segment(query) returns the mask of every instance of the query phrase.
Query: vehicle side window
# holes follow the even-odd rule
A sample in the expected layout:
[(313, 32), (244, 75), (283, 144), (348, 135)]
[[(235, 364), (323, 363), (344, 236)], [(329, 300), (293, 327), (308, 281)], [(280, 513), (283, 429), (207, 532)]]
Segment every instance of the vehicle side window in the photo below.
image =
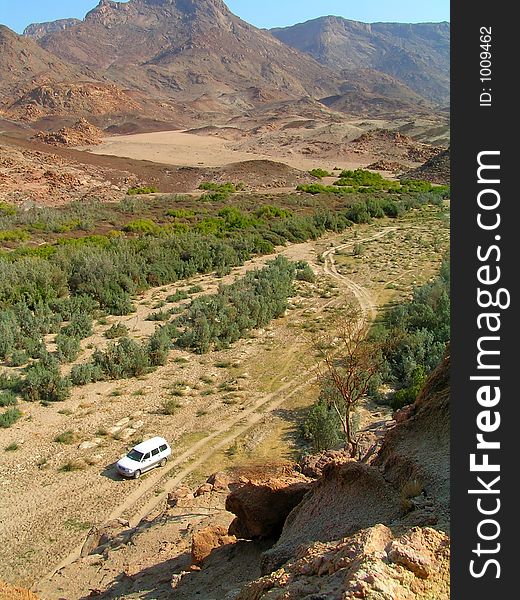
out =
[(150, 459), (150, 453), (149, 453), (145, 454), (145, 455), (142, 460), (144, 461)]
[(151, 454), (153, 455), (151, 456), (155, 456), (159, 454), (159, 449), (157, 448), (158, 449), (153, 449)]
[(162, 452), (165, 452), (167, 450), (167, 446), (165, 445), (161, 445), (159, 449), (161, 453)]

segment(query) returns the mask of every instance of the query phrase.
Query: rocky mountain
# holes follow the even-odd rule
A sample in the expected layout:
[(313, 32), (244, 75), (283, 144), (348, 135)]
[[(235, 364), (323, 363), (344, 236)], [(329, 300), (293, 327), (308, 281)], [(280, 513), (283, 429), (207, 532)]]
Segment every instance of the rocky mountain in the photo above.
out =
[(438, 23), (404, 24), (400, 23), (378, 23), (368, 24), (333, 16), (327, 16), (289, 27), (272, 29), (271, 33), (281, 41), (312, 56), (322, 64), (339, 71), (370, 68), (393, 77), (426, 99), (444, 105), (449, 101), (450, 26), (448, 22)]
[(241, 109), (270, 101), (308, 96), (321, 97), (340, 91), (340, 77), (308, 56), (283, 44), (268, 33), (250, 25), (231, 13), (222, 0), (134, 0), (124, 3), (101, 0), (98, 6), (87, 14), (84, 21), (48, 33), (38, 40), (41, 46), (67, 62), (96, 69), (118, 84), (149, 95), (179, 102), (197, 102), (204, 112), (220, 112), (224, 109)]
[(20, 36), (5, 26), (0, 25), (0, 54), (3, 58), (0, 62), (0, 116), (21, 121), (35, 121), (47, 117), (72, 117), (110, 115), (126, 114), (138, 111), (141, 107), (140, 103), (112, 82), (87, 67), (71, 64), (44, 49), (27, 36)]
[(24, 31), (23, 35), (33, 39), (38, 40), (51, 33), (69, 28), (79, 23), (80, 19), (71, 18), (67, 19), (60, 19), (55, 21), (31, 24)]
[(405, 173), (402, 176), (403, 179), (407, 178), (412, 179), (420, 179), (443, 185), (449, 185), (450, 181), (451, 166), (450, 161), (450, 150), (449, 148), (440, 152), (427, 161), (421, 166)]
[(33, 87), (38, 83), (63, 80), (67, 79), (72, 80), (78, 76), (79, 69), (68, 64), (39, 46), (32, 40), (18, 35), (5, 26), (0, 25), (0, 54), (2, 58), (0, 62), (0, 106), (15, 99), (20, 95)]

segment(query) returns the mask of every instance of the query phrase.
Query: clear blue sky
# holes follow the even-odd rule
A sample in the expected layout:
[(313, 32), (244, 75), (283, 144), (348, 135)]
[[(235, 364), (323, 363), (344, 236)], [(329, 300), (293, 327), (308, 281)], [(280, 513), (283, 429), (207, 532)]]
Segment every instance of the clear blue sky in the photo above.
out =
[[(448, 21), (450, 17), (449, 9), (450, 5), (449, 0), (259, 0), (228, 0), (227, 4), (234, 13), (249, 22), (259, 27), (287, 26), (324, 15), (336, 15), (365, 22), (384, 21), (411, 22), (435, 21)], [(0, 23), (5, 25), (21, 33), (28, 24), (72, 17), (81, 18), (91, 9), (98, 4), (98, 0), (0, 0)]]

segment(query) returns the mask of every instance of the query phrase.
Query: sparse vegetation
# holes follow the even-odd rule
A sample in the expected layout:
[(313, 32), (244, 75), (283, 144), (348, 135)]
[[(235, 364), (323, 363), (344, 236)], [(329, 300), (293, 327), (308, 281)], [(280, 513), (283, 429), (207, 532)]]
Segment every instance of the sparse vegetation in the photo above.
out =
[(158, 187), (152, 186), (144, 186), (140, 187), (132, 187), (128, 189), (127, 194), (127, 195), (131, 196), (136, 195), (142, 195), (158, 193), (159, 191)]
[(123, 323), (118, 323), (111, 326), (104, 334), (107, 339), (111, 340), (127, 336), (128, 334), (128, 330), (127, 326)]
[(179, 325), (185, 328), (176, 343), (180, 346), (192, 349), (203, 354), (211, 349), (225, 348), (242, 337), (251, 329), (264, 326), (272, 319), (282, 315), (287, 307), (287, 300), (292, 292), (292, 282), (296, 272), (296, 266), (283, 257), (279, 257), (261, 270), (249, 273), (243, 278), (228, 286), (222, 286), (218, 294), (198, 298), (193, 302), (186, 315), (179, 319)]
[(316, 168), (309, 171), (309, 174), (314, 177), (321, 179), (325, 177), (332, 177), (333, 175), (327, 171), (321, 168)]
[(11, 407), (5, 411), (0, 414), (0, 428), (8, 428), (15, 424), (22, 416), (21, 411), (15, 407)]

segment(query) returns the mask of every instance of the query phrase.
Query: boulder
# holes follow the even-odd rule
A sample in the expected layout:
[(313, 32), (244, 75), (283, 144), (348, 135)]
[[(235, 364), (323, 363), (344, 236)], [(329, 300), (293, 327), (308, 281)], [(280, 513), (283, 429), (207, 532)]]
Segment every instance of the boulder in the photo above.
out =
[(190, 508), (193, 504), (194, 500), (194, 496), (191, 491), (187, 486), (181, 486), (172, 492), (168, 494), (168, 498), (167, 502), (170, 507), (175, 508), (175, 507), (182, 508)]
[(210, 526), (200, 530), (193, 535), (191, 553), (192, 561), (194, 565), (201, 566), (204, 560), (211, 554), (214, 549), (236, 542), (236, 537), (229, 535), (226, 528), (221, 526)]
[(129, 522), (122, 519), (116, 519), (101, 526), (95, 526), (91, 528), (83, 545), (81, 552), (81, 557), (85, 557), (94, 554), (102, 554), (105, 549), (123, 544), (129, 541), (132, 532), (129, 528)]
[(308, 477), (317, 479), (322, 476), (324, 468), (331, 463), (342, 464), (353, 460), (346, 451), (338, 450), (339, 451), (329, 450), (313, 455), (307, 455), (301, 460), (299, 464), (302, 474)]
[(229, 533), (243, 539), (265, 539), (276, 538), (280, 535), (286, 519), (289, 514), (303, 499), (313, 484), (306, 477), (299, 475), (278, 479), (271, 479), (261, 482), (250, 481), (231, 493), (226, 500), (226, 509), (237, 517), (230, 526)]
[(224, 491), (229, 490), (230, 485), (234, 482), (233, 478), (228, 474), (224, 472), (216, 472), (207, 479), (207, 483), (211, 485), (214, 491)]

